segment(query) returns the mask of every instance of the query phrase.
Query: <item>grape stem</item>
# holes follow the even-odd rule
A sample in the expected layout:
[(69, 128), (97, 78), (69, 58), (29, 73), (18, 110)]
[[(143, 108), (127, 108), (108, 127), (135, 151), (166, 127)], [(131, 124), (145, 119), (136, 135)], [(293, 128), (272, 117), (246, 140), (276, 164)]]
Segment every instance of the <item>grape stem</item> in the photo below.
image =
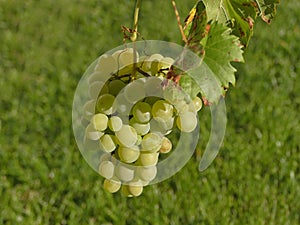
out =
[(138, 22), (140, 6), (141, 6), (141, 0), (136, 0), (135, 10), (134, 10), (133, 27), (133, 32), (131, 38), (132, 43), (133, 41), (133, 68), (132, 73), (131, 80), (135, 80), (137, 75), (137, 70), (136, 72), (137, 64), (137, 60), (136, 47), (135, 42), (137, 38)]
[(176, 6), (175, 0), (172, 0), (172, 3), (176, 17), (178, 24), (179, 28), (182, 38), (182, 40), (186, 43), (187, 43), (187, 39), (185, 34), (184, 33), (184, 32), (181, 22), (180, 18), (179, 13)]

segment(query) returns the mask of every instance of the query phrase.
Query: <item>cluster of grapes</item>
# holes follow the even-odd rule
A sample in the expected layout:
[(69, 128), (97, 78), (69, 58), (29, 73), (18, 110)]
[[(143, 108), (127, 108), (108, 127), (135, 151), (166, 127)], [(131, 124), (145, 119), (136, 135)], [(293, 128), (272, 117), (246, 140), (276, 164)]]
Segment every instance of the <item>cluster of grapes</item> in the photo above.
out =
[(104, 189), (112, 193), (117, 192), (120, 188), (126, 196), (137, 196), (141, 194), (144, 187), (156, 177), (157, 171), (157, 165), (160, 154), (165, 154), (170, 152), (172, 148), (172, 143), (168, 136), (175, 128), (183, 132), (191, 132), (197, 127), (197, 111), (201, 109), (202, 105), (201, 99), (197, 97), (192, 100), (182, 91), (178, 85), (166, 78), (166, 73), (170, 68), (174, 59), (157, 54), (141, 57), (130, 48), (116, 52), (111, 55), (102, 55), (98, 60), (93, 72), (88, 79), (90, 100), (84, 105), (84, 117), (87, 122), (85, 134), (85, 144), (96, 145), (103, 153), (99, 160), (99, 174), (104, 177)]

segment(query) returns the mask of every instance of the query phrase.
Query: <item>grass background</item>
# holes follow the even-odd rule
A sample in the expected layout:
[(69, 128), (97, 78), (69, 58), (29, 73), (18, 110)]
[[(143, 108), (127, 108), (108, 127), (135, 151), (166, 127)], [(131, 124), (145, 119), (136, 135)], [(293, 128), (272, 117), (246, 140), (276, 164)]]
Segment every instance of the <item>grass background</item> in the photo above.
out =
[[(77, 149), (71, 128), (71, 115), (73, 95), (77, 84), (88, 65), (98, 56), (108, 50), (122, 44), (121, 25), (131, 26), (134, 1), (120, 0), (92, 0), (34, 1), (0, 0), (0, 188), (0, 224), (141, 224), (300, 224), (300, 200), (300, 93), (299, 65), (300, 57), (300, 4), (297, 0), (283, 1), (278, 9), (278, 15), (270, 27), (258, 21), (255, 28), (255, 34), (245, 55), (246, 64), (238, 65), (237, 85), (229, 91), (226, 100), (228, 119), (225, 141), (219, 155), (210, 168), (201, 174), (197, 170), (200, 155), (205, 145), (201, 143), (198, 147), (195, 155), (183, 169), (171, 178), (161, 183), (147, 187), (141, 197), (128, 199), (119, 194), (111, 195), (102, 190), (102, 179), (85, 162)], [(180, 37), (170, 1), (143, 1), (139, 30), (146, 39), (158, 39), (180, 43)], [(178, 1), (179, 12), (185, 16), (195, 0)], [(203, 121), (206, 117), (208, 112), (204, 110)]]

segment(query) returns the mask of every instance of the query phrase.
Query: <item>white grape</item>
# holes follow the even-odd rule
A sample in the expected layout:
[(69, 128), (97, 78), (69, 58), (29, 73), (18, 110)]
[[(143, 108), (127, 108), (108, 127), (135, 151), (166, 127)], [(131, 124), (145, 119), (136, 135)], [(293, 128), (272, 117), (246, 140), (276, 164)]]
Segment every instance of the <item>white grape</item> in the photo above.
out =
[(136, 161), (139, 157), (140, 153), (139, 147), (137, 146), (133, 146), (129, 148), (127, 147), (120, 146), (118, 149), (118, 154), (121, 160), (122, 161), (126, 163), (132, 163)]
[(134, 63), (134, 53), (137, 61), (136, 62), (138, 61), (138, 56), (139, 58), (138, 52), (134, 51), (134, 49), (132, 48), (128, 48), (120, 52), (118, 57), (119, 61), (119, 63), (121, 67), (124, 66), (130, 65)]
[(113, 116), (109, 119), (108, 123), (108, 127), (109, 125), (110, 130), (115, 132), (120, 130), (122, 127), (123, 123), (121, 118), (117, 116)]
[(147, 77), (146, 80), (144, 87), (145, 87), (146, 95), (147, 96), (163, 96), (163, 92), (162, 81), (163, 80), (158, 77), (156, 77), (150, 76), (152, 77)]
[(116, 98), (116, 100), (115, 107), (117, 108), (117, 112), (123, 115), (129, 115), (132, 107), (132, 103), (129, 103), (126, 98), (123, 92), (119, 94), (118, 94)]
[(96, 101), (94, 100), (90, 100), (84, 104), (83, 109), (83, 116), (86, 120), (90, 121), (90, 120), (95, 113), (95, 109)]
[(104, 113), (108, 115), (112, 114), (116, 111), (116, 107), (115, 98), (113, 95), (109, 94), (104, 94), (100, 96), (99, 97), (97, 101), (97, 110), (100, 112)]
[(137, 141), (137, 133), (135, 129), (132, 126), (128, 125), (123, 125), (121, 129), (120, 130), (115, 132), (115, 134), (117, 138), (121, 145), (125, 146), (126, 147), (132, 147)]
[(137, 175), (141, 180), (146, 181), (151, 181), (155, 178), (157, 173), (157, 169), (156, 166), (149, 166), (143, 167), (145, 166), (140, 166), (136, 168), (136, 171)]
[(116, 146), (115, 141), (114, 143), (114, 138), (113, 136), (108, 134), (104, 134), (100, 139), (99, 143), (100, 149), (106, 152), (111, 152), (115, 150)]
[(94, 129), (98, 131), (103, 131), (107, 128), (108, 118), (105, 114), (99, 113), (93, 116), (91, 120), (91, 124), (92, 124)]
[(103, 82), (105, 83), (110, 77), (112, 75), (108, 73), (104, 73), (100, 71), (95, 71), (89, 76), (88, 81), (89, 85), (90, 84), (97, 81)]
[(194, 107), (196, 111), (198, 111), (202, 108), (203, 104), (201, 99), (197, 96), (192, 100), (192, 102)]
[(99, 140), (101, 136), (105, 135), (104, 134), (103, 132), (99, 131), (97, 131), (94, 127), (94, 125), (90, 123), (86, 128), (86, 130), (85, 135), (87, 139), (92, 140)]
[(169, 57), (165, 57), (161, 59), (160, 62), (160, 66), (163, 68), (168, 68), (174, 63), (174, 59)]
[(164, 100), (158, 100), (152, 107), (152, 114), (154, 118), (158, 117), (164, 120), (168, 120), (168, 119), (172, 118), (173, 114), (173, 106), (166, 101)]
[(109, 82), (108, 85), (109, 93), (115, 96), (117, 96), (118, 93), (126, 86), (124, 82), (120, 80), (113, 80)]
[(161, 136), (156, 133), (148, 133), (143, 137), (141, 145), (142, 149), (141, 149), (142, 151), (157, 152), (161, 148), (162, 140)]
[(103, 185), (104, 190), (109, 191), (107, 192), (113, 193), (117, 192), (121, 187), (121, 183), (120, 181), (105, 179)]
[(125, 97), (127, 100), (129, 102), (134, 104), (135, 103), (141, 99), (143, 99), (144, 98), (146, 94), (145, 93), (144, 85), (143, 83), (134, 81), (135, 82), (130, 83), (126, 86), (124, 91)]
[(103, 73), (103, 75), (111, 74), (115, 72), (118, 68), (118, 65), (115, 59), (110, 55), (105, 54), (101, 56), (100, 56), (98, 60), (97, 65), (95, 67), (95, 71), (99, 71)]
[(89, 90), (88, 90), (90, 98), (93, 99), (97, 99), (98, 95), (101, 94), (108, 93), (108, 88), (106, 84), (105, 86), (105, 83), (101, 81), (96, 81), (92, 83), (89, 86)]
[(121, 163), (117, 165), (115, 171), (116, 171), (116, 175), (121, 181), (128, 182), (132, 180), (133, 180), (134, 176), (134, 170), (127, 167), (125, 164)]
[(134, 106), (132, 110), (133, 114), (133, 115), (136, 120), (137, 121), (141, 123), (146, 123), (150, 121), (151, 117), (151, 107), (148, 103), (144, 102), (137, 102)]
[(100, 175), (108, 179), (112, 178), (114, 174), (114, 168), (115, 168), (113, 163), (109, 161), (102, 161), (99, 166), (98, 170)]
[(196, 128), (197, 124), (197, 115), (195, 113), (187, 111), (183, 113), (178, 116), (176, 122), (179, 129), (184, 132), (191, 132)]
[(139, 161), (140, 165), (145, 166), (156, 165), (158, 161), (159, 153), (153, 152), (141, 152), (141, 154), (139, 156), (138, 163)]
[(159, 152), (162, 153), (169, 153), (171, 151), (172, 147), (172, 143), (167, 137), (163, 137), (162, 144), (162, 145)]
[(147, 134), (150, 130), (150, 123), (140, 123), (135, 120), (135, 118), (132, 118), (130, 121), (131, 127), (132, 125), (133, 129), (134, 127), (138, 135), (143, 135)]
[(138, 182), (131, 182), (129, 183), (127, 188), (129, 193), (136, 197), (140, 195), (141, 195), (141, 194), (143, 191), (143, 187), (142, 183), (137, 181)]

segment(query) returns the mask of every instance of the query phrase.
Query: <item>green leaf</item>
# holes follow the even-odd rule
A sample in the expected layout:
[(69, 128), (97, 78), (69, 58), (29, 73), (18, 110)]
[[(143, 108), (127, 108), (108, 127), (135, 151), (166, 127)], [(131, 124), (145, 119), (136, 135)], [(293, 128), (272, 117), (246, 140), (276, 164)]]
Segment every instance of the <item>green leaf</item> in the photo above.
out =
[(223, 24), (220, 24), (215, 22), (216, 23), (211, 24), (209, 32), (206, 38), (201, 41), (202, 45), (204, 46), (205, 54), (203, 61), (204, 61), (213, 73), (223, 87), (228, 88), (230, 83), (235, 84), (235, 77), (234, 72), (237, 70), (229, 63), (232, 61), (239, 62), (243, 62), (242, 49), (238, 38), (231, 34), (231, 29), (227, 27)]
[(206, 36), (207, 16), (205, 6), (203, 2), (204, 1), (198, 1), (192, 9), (187, 17), (184, 22), (184, 27), (183, 29), (185, 34), (187, 38), (187, 43), (186, 43), (193, 52), (199, 55), (202, 51), (202, 46), (200, 45), (200, 41)]
[(251, 0), (204, 0), (206, 7), (208, 18), (210, 20), (218, 21), (220, 23), (230, 23), (228, 24), (233, 30), (233, 34), (240, 38), (242, 44), (247, 48), (249, 41), (253, 34), (253, 28), (254, 22), (257, 16), (258, 10), (255, 3)]
[(276, 13), (276, 5), (280, 3), (280, 0), (255, 0), (259, 9), (261, 18), (265, 21), (265, 22), (270, 23), (271, 21), (274, 17)]

